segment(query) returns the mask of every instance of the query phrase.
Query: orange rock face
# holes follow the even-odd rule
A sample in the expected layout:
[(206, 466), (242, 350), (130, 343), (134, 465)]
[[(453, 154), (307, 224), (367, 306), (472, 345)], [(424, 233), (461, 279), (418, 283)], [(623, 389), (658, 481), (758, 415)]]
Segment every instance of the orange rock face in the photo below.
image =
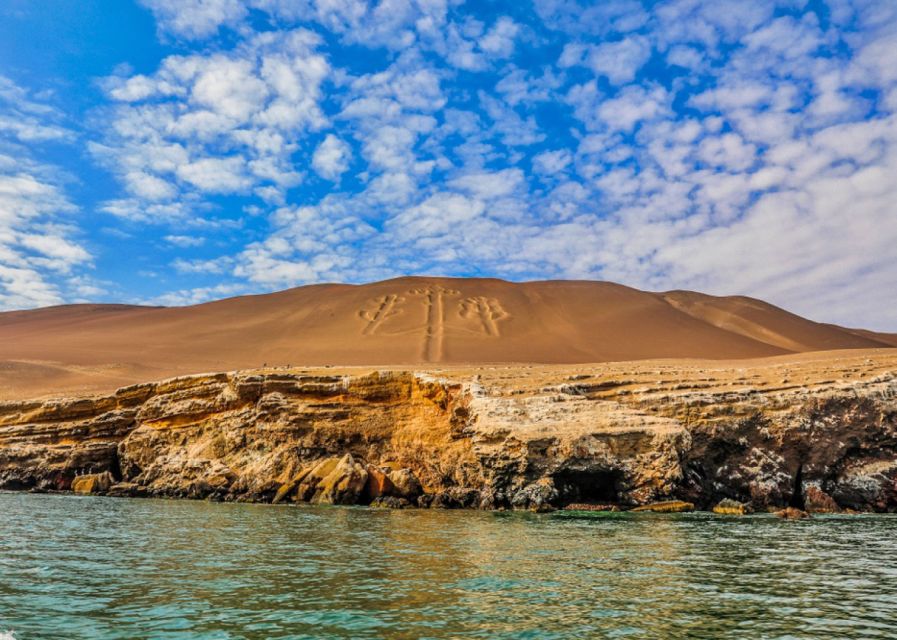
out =
[(726, 497), (758, 511), (804, 503), (808, 510), (897, 510), (897, 357), (889, 353), (839, 354), (796, 359), (730, 363), (649, 362), (553, 367), (484, 367), (426, 372), (393, 371), (271, 370), (208, 374), (126, 387), (110, 395), (0, 403), (0, 488), (259, 501), (377, 504), (387, 506), (509, 508), (542, 511), (573, 504), (630, 507), (675, 501), (709, 509)]
[(98, 474), (89, 474), (77, 476), (72, 480), (71, 487), (72, 491), (83, 494), (104, 493), (115, 483), (115, 480), (110, 472), (106, 471)]
[(388, 475), (377, 467), (371, 466), (368, 469), (368, 477), (366, 489), (366, 494), (370, 499), (374, 499), (385, 496), (394, 495), (395, 487)]

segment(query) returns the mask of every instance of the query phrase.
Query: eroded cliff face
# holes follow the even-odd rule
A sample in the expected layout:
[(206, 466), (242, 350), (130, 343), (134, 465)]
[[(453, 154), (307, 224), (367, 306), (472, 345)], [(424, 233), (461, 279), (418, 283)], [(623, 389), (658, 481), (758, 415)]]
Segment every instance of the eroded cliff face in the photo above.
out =
[(395, 371), (338, 374), (328, 371), (251, 371), (192, 376), (124, 388), (104, 397), (0, 403), (0, 488), (262, 501), (297, 501), (454, 507), (546, 509), (573, 503), (635, 505), (668, 499), (684, 499), (707, 509), (723, 498), (749, 503), (756, 509), (794, 505), (818, 511), (847, 509), (897, 512), (897, 357), (888, 353), (740, 366), (650, 363), (574, 367), (501, 367), (422, 373)]

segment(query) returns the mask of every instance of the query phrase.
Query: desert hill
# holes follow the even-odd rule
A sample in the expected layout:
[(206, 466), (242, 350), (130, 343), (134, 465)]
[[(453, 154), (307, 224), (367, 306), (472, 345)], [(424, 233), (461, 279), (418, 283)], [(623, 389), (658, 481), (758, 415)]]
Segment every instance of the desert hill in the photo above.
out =
[(869, 338), (879, 342), (883, 342), (893, 347), (897, 347), (897, 334), (893, 333), (886, 333), (876, 332), (860, 329), (851, 329), (851, 332), (862, 337)]
[(400, 365), (494, 363), (580, 363), (662, 358), (739, 359), (821, 350), (886, 348), (897, 345), (895, 336), (848, 329), (810, 321), (758, 300), (742, 297), (717, 297), (682, 291), (650, 293), (607, 282), (581, 281), (547, 281), (514, 283), (493, 279), (417, 278), (408, 277), (363, 285), (326, 284), (306, 286), (270, 294), (238, 297), (187, 307), (153, 307), (89, 304), (0, 313), (0, 387), (38, 393), (67, 389), (89, 379), (91, 385), (100, 387), (196, 372), (290, 365)]

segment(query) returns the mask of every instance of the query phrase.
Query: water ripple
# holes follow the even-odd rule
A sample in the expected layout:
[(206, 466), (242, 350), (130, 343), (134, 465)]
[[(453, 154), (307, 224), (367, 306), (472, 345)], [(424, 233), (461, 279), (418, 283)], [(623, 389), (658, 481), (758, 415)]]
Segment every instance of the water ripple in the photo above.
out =
[(2, 493), (0, 505), (0, 639), (30, 640), (34, 638), (168, 638), (172, 639), (339, 638), (897, 638), (897, 518), (891, 516), (819, 517), (788, 523), (766, 515), (721, 519), (707, 515), (590, 514), (586, 516), (430, 511), (384, 511), (355, 508), (280, 507)]

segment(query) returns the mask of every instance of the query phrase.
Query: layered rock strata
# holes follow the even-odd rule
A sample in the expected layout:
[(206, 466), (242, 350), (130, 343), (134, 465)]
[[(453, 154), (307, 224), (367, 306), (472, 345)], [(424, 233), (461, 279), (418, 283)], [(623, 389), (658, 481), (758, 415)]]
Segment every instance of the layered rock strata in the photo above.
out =
[(425, 373), (385, 371), (368, 374), (273, 370), (198, 375), (132, 386), (104, 396), (0, 403), (0, 488), (255, 501), (547, 510), (573, 504), (626, 508), (675, 499), (709, 510), (723, 499), (743, 504), (745, 511), (790, 507), (819, 511), (862, 510), (897, 512), (897, 357), (888, 354), (742, 366), (654, 363), (567, 368), (500, 367)]

